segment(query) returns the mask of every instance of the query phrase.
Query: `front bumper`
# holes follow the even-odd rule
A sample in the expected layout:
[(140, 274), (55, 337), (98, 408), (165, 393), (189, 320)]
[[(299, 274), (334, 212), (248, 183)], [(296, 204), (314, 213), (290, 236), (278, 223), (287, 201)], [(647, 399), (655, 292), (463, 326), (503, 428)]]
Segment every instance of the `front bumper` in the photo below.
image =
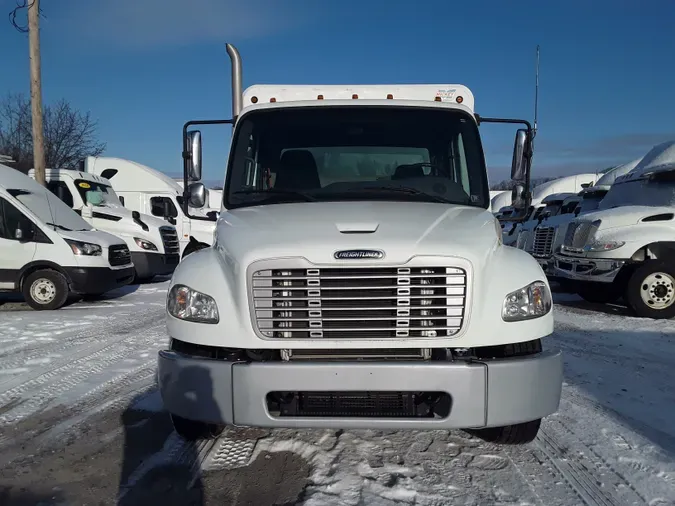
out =
[[(557, 411), (561, 397), (563, 363), (561, 352), (556, 350), (524, 357), (476, 362), (266, 362), (244, 363), (192, 357), (172, 351), (159, 351), (158, 364), (159, 387), (165, 408), (171, 413), (189, 419), (211, 423), (263, 427), (323, 428), (440, 429), (495, 427), (525, 422), (541, 418)], [(432, 391), (447, 392), (451, 398), (451, 408), (448, 417), (440, 418), (274, 417), (267, 410), (266, 395), (273, 391), (308, 391), (319, 392), (342, 391)]]
[(134, 267), (130, 266), (122, 269), (113, 269), (102, 267), (68, 267), (64, 268), (69, 280), (70, 287), (73, 292), (83, 294), (101, 294), (126, 285), (132, 281), (134, 273)]
[(581, 257), (575, 257), (556, 254), (553, 258), (553, 274), (557, 277), (580, 281), (612, 283), (626, 262), (619, 259), (608, 259)]
[(539, 257), (533, 256), (539, 264), (542, 269), (546, 275), (550, 275), (552, 273), (553, 261), (552, 257)]
[(136, 270), (138, 278), (146, 278), (161, 275), (167, 275), (173, 273), (180, 260), (179, 255), (170, 255), (148, 252), (131, 252), (131, 258)]

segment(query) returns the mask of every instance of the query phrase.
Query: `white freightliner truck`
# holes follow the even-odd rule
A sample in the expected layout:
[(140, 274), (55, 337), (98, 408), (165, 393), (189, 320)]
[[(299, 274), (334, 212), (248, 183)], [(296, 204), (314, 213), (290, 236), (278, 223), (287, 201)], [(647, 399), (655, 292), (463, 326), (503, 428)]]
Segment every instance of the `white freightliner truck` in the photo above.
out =
[[(95, 228), (108, 232), (123, 239), (129, 248), (134, 266), (134, 282), (150, 281), (154, 276), (171, 274), (180, 260), (178, 239), (176, 229), (162, 220), (127, 209), (123, 206), (108, 179), (96, 175), (75, 170), (57, 169), (45, 169), (47, 188)], [(29, 171), (29, 177), (35, 178), (34, 168)]]
[(134, 161), (113, 157), (94, 157), (90, 156), (81, 161), (80, 170), (88, 173), (95, 174), (108, 179), (126, 208), (165, 220), (176, 228), (180, 244), (180, 254), (184, 256), (203, 248), (208, 247), (212, 244), (216, 220), (215, 216), (209, 216), (201, 209), (190, 209), (189, 216), (183, 212), (182, 200), (184, 191), (177, 182), (167, 175), (157, 170)]
[(628, 305), (638, 316), (659, 319), (675, 318), (675, 140), (654, 146), (629, 173), (616, 179), (601, 202), (598, 210), (579, 217), (569, 224), (559, 252), (554, 253), (554, 275), (574, 282), (580, 295), (588, 301), (607, 303), (623, 298)]
[(70, 294), (97, 295), (128, 284), (132, 281), (134, 270), (129, 250), (123, 240), (111, 234), (96, 230), (43, 186), (13, 168), (0, 164), (0, 292), (21, 292), (28, 305), (37, 310), (54, 310), (64, 306)]
[(204, 187), (200, 182), (201, 141), (199, 131), (188, 131), (195, 124), (232, 123), (234, 127), (221, 212), (213, 246), (184, 258), (171, 279), (167, 303), (167, 329), (171, 340), (158, 357), (158, 378), (162, 399), (180, 436), (190, 439), (215, 436), (226, 426), (435, 429), (474, 428), (486, 439), (509, 444), (533, 440), (543, 418), (558, 410), (562, 383), (561, 352), (541, 344), (553, 331), (552, 299), (546, 277), (537, 262), (525, 252), (502, 245), (500, 224), (489, 211), (487, 176), (478, 125), (497, 122), (526, 125), (516, 135), (512, 175), (519, 182), (513, 204), (526, 208), (533, 132), (528, 121), (486, 118), (475, 115), (473, 94), (462, 85), (252, 86), (242, 93), (240, 53), (227, 44), (233, 67), (233, 120), (189, 121), (183, 127), (187, 199), (197, 207), (204, 201)]

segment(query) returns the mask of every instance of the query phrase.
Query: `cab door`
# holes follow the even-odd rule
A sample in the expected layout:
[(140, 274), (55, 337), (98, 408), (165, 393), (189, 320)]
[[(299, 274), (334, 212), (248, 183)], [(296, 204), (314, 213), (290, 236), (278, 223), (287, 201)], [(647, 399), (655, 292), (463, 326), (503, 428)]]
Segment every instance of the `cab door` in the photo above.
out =
[(0, 289), (11, 290), (15, 289), (15, 285), (20, 271), (23, 267), (34, 259), (37, 245), (34, 238), (38, 230), (34, 223), (5, 198), (0, 196)]

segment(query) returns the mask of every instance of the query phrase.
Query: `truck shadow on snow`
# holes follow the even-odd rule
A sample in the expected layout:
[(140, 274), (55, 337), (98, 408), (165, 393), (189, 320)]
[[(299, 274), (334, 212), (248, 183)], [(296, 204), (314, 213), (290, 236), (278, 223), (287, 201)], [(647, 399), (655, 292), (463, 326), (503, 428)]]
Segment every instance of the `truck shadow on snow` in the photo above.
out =
[[(155, 386), (131, 400), (121, 415), (124, 442), (116, 506), (144, 506), (149, 504), (197, 506), (234, 506), (238, 505), (273, 506), (296, 505), (306, 486), (309, 473), (309, 465), (301, 456), (291, 452), (263, 453), (254, 461), (236, 468), (202, 471), (202, 464), (210, 461), (210, 456), (221, 447), (218, 441), (187, 442), (174, 431), (169, 414), (165, 411), (155, 378)], [(194, 366), (181, 371), (192, 382), (200, 383), (194, 392), (198, 397), (184, 400), (186, 406), (199, 404), (200, 410), (210, 406), (214, 413), (219, 409), (211, 394), (212, 379), (208, 369)], [(223, 434), (221, 438), (235, 439), (242, 437), (233, 430)], [(226, 452), (219, 452), (220, 458), (228, 458)]]
[(4, 486), (0, 485), (0, 505), (5, 506), (31, 506), (51, 504), (61, 504), (64, 500), (63, 494), (59, 491), (55, 491), (49, 494), (38, 494), (25, 489), (20, 489), (10, 486)]

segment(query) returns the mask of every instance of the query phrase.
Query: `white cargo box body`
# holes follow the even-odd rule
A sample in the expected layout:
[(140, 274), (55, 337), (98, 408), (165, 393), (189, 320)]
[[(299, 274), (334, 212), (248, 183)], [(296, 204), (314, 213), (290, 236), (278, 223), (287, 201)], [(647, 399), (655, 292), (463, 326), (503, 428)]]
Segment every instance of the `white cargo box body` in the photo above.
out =
[(432, 101), (456, 104), (460, 104), (474, 112), (474, 97), (472, 93), (466, 86), (453, 84), (418, 84), (416, 85), (254, 85), (244, 90), (244, 108), (253, 104), (260, 104), (274, 102), (291, 102), (318, 100), (383, 100)]

